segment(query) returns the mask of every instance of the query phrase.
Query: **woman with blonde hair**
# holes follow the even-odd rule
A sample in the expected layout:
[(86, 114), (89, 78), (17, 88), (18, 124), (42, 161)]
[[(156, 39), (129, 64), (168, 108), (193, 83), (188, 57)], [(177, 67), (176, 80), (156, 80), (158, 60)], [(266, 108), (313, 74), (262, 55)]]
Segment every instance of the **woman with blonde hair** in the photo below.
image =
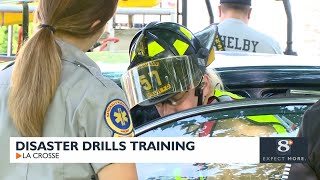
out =
[[(103, 77), (99, 68), (85, 53), (99, 38), (103, 32), (107, 22), (115, 13), (118, 1), (114, 0), (40, 0), (35, 14), (38, 27), (31, 38), (27, 40), (18, 54), (15, 63), (11, 66), (0, 72), (0, 142), (1, 146), (0, 163), (0, 169), (1, 179), (19, 180), (24, 179), (87, 179), (96, 174), (101, 179), (137, 179), (135, 164), (111, 164), (107, 163), (69, 164), (9, 164), (9, 137), (98, 137), (133, 136), (134, 134), (125, 96), (122, 90), (110, 80)], [(116, 123), (115, 118), (116, 110), (120, 110), (126, 117), (127, 121)]]

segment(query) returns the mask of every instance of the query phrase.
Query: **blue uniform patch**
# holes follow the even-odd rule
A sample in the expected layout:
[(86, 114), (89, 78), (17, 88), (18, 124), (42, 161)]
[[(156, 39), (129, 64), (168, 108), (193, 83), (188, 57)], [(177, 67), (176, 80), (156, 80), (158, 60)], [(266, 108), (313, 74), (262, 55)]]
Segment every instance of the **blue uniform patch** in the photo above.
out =
[(113, 136), (117, 137), (122, 136), (132, 136), (134, 135), (133, 130), (133, 126), (131, 118), (128, 107), (127, 106), (123, 101), (119, 99), (115, 99), (110, 102), (107, 106), (104, 113), (105, 117), (105, 121), (108, 126), (113, 132)]

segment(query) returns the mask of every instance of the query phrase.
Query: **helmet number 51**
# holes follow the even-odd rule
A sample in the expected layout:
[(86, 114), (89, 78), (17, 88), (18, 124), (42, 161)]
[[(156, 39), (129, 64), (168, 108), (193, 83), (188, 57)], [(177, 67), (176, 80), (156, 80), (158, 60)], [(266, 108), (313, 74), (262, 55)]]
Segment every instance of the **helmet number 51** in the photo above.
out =
[[(148, 91), (151, 90), (152, 87), (150, 82), (147, 78), (146, 75), (140, 75), (139, 77), (141, 86), (146, 90)], [(149, 74), (151, 81), (153, 78), (154, 76), (156, 81), (158, 85), (159, 86), (163, 85), (162, 84), (159, 74), (156, 70), (154, 70), (149, 73)]]

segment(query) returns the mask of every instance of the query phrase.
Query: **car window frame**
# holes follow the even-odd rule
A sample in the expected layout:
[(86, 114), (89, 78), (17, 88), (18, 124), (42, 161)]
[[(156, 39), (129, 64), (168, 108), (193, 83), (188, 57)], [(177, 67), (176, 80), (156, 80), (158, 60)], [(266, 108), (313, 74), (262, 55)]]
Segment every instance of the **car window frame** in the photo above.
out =
[(136, 128), (135, 132), (137, 137), (152, 130), (162, 126), (166, 124), (170, 123), (194, 116), (201, 115), (199, 114), (213, 113), (217, 111), (223, 111), (236, 109), (243, 108), (252, 108), (266, 106), (270, 106), (293, 105), (312, 105), (320, 100), (320, 96), (301, 96), (297, 97), (291, 96), (293, 97), (270, 98), (260, 99), (248, 99), (231, 101), (219, 103), (212, 104), (201, 106), (183, 111), (156, 119), (141, 126)]

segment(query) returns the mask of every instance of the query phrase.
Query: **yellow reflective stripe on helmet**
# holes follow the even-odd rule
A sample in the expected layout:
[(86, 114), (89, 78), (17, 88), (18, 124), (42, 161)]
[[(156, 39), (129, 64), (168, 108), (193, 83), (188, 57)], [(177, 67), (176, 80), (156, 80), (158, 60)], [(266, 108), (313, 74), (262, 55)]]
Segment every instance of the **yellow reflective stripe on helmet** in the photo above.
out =
[(154, 42), (148, 44), (148, 53), (150, 57), (152, 57), (164, 51), (165, 49), (159, 44), (155, 41), (152, 41)]
[(257, 116), (246, 116), (248, 119), (258, 123), (268, 123), (272, 124), (273, 123), (279, 123), (277, 124), (273, 124), (273, 126), (277, 132), (278, 133), (285, 133), (287, 132), (284, 126), (281, 125), (281, 123), (275, 116), (271, 115), (261, 115)]
[(130, 58), (131, 61), (135, 58), (136, 54), (134, 51), (131, 56), (131, 60)]
[(214, 91), (214, 95), (215, 97), (228, 96), (234, 99), (238, 99), (237, 100), (241, 99), (245, 99), (244, 97), (234, 94), (230, 92), (224, 91), (220, 91), (219, 89), (215, 89)]
[(182, 27), (180, 27), (180, 31), (187, 36), (190, 41), (192, 38), (192, 36), (188, 30)]
[(184, 55), (184, 54), (188, 48), (189, 46), (188, 44), (180, 40), (176, 40), (174, 44), (173, 44), (179, 54), (180, 55)]
[(207, 62), (206, 61), (206, 66), (209, 66), (215, 59), (215, 51), (213, 47), (210, 51)]

